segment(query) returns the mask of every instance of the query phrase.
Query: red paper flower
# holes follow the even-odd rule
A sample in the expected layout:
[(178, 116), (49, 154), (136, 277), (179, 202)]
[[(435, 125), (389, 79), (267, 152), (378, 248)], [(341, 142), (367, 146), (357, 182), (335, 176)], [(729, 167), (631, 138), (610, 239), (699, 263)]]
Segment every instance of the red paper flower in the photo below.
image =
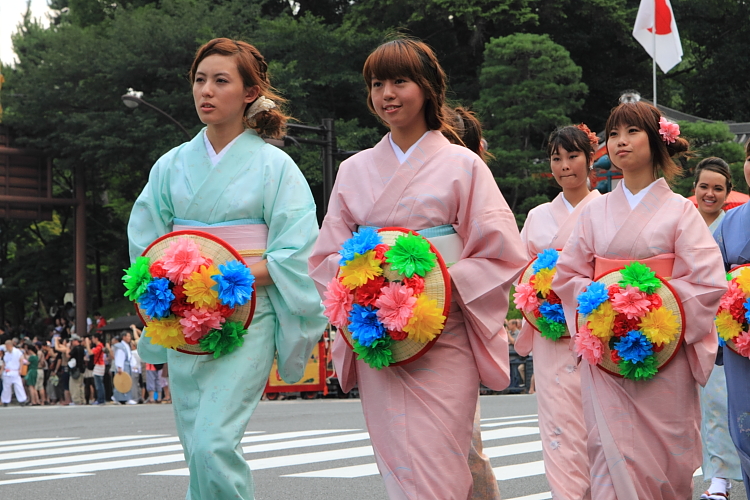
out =
[(532, 311), (532, 313), (535, 318), (539, 318), (543, 316), (542, 315), (538, 308)]
[(737, 322), (741, 324), (745, 322), (745, 318), (744, 297), (742, 299), (738, 299), (734, 301), (731, 305), (729, 309), (731, 315)]
[(611, 302), (615, 294), (621, 293), (622, 289), (620, 288), (618, 284), (612, 284), (608, 289), (609, 299)]
[(357, 288), (355, 294), (355, 302), (364, 306), (374, 306), (375, 301), (381, 296), (381, 290), (385, 283), (385, 277), (381, 276), (376, 276), (363, 285)]
[(612, 362), (616, 364), (619, 363), (622, 358), (619, 356), (619, 352), (617, 350), (613, 349), (611, 350), (610, 351), (610, 358)]
[(187, 298), (185, 294), (183, 285), (175, 285), (172, 290), (175, 297), (170, 307), (171, 311), (176, 315), (182, 317), (184, 316), (184, 311), (193, 307), (192, 305), (187, 302)]
[(659, 294), (653, 293), (655, 294), (648, 295), (647, 297), (650, 301), (651, 303), (650, 310), (658, 309), (658, 308), (662, 307), (663, 303), (662, 299)]
[(163, 278), (167, 277), (167, 273), (162, 264), (162, 261), (158, 260), (151, 264), (149, 271), (151, 275), (155, 278)]
[(235, 308), (229, 307), (228, 305), (224, 304), (220, 304), (217, 308), (218, 312), (220, 313), (222, 317), (227, 318), (231, 316), (235, 312)]
[(396, 341), (400, 341), (405, 339), (408, 337), (408, 333), (407, 333), (403, 331), (398, 331), (388, 330), (387, 332), (390, 337), (394, 340)]
[(385, 252), (389, 250), (388, 246), (384, 244), (379, 244), (374, 247), (375, 254), (375, 258), (381, 261), (381, 262), (385, 262), (386, 257), (385, 256)]
[(635, 330), (639, 330), (640, 319), (638, 318), (629, 319), (625, 314), (621, 313), (615, 317), (615, 320), (613, 326), (613, 332), (615, 336), (620, 337), (625, 335), (630, 331)]
[(654, 343), (653, 346), (653, 351), (656, 353), (661, 352), (666, 345), (667, 344), (664, 344), (658, 345)]
[(561, 304), (561, 300), (560, 299), (553, 290), (550, 290), (550, 291), (546, 299), (549, 304)]
[(404, 278), (402, 282), (404, 286), (412, 289), (415, 297), (416, 296), (424, 292), (425, 283), (424, 278), (416, 274), (414, 274), (412, 278)]

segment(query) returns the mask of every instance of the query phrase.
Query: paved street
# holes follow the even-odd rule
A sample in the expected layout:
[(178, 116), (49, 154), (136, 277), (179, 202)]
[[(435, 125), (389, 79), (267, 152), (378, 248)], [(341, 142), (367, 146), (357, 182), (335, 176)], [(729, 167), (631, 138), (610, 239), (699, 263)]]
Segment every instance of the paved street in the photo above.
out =
[[(184, 498), (188, 480), (170, 405), (108, 406), (102, 407), (80, 407), (0, 408), (0, 498), (98, 500), (102, 498), (180, 500)], [(245, 456), (254, 472), (257, 500), (374, 500), (387, 498), (374, 462), (359, 400), (262, 401), (242, 440)], [(537, 423), (535, 396), (504, 396), (481, 397), (483, 438), (486, 452), (491, 458), (504, 500), (545, 500), (551, 498), (544, 473)], [(741, 483), (735, 483), (732, 500), (746, 500)], [(705, 486), (697, 477), (695, 500)]]

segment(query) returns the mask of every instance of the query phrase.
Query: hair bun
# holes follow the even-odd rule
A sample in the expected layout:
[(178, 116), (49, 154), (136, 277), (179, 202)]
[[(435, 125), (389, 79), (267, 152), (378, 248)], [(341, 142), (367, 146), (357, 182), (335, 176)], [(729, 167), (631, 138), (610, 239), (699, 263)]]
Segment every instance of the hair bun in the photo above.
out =
[(671, 157), (678, 155), (683, 154), (689, 151), (689, 142), (685, 138), (681, 137), (677, 137), (674, 142), (666, 145), (668, 152)]

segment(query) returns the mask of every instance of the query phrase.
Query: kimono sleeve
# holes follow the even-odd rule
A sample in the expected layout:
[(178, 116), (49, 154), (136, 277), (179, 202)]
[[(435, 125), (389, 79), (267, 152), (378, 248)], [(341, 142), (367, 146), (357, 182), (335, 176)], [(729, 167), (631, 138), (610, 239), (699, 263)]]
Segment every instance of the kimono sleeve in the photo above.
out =
[(275, 284), (266, 288), (278, 320), (275, 336), (278, 358), (279, 375), (288, 383), (297, 382), (303, 375), (310, 353), (323, 334), (326, 324), (320, 299), (307, 270), (307, 261), (318, 234), (315, 203), (306, 180), (292, 160), (279, 151), (284, 157), (275, 158), (267, 170), (264, 194), (264, 218), (269, 229), (267, 248), (264, 257), (267, 261), (267, 268)]
[[(514, 343), (514, 347), (517, 353), (522, 356), (528, 356), (533, 349), (534, 329), (528, 321), (524, 320)], [(528, 235), (529, 229), (533, 223), (535, 210), (533, 208), (529, 213), (520, 234), (523, 246), (527, 252), (526, 261), (530, 260), (530, 244)], [(519, 280), (516, 280), (516, 286)]]
[[(128, 234), (130, 258), (132, 263), (155, 240), (171, 231), (174, 216), (167, 182), (169, 174), (165, 167), (169, 164), (169, 153), (157, 162), (151, 170), (148, 182), (134, 204), (128, 224)], [(138, 342), (138, 354), (144, 362), (152, 364), (162, 364), (167, 362), (167, 351), (165, 347), (153, 344), (144, 329), (144, 334)]]
[(457, 300), (473, 329), (488, 339), (503, 331), (503, 323), (508, 309), (510, 287), (527, 261), (526, 251), (522, 243), (515, 218), (499, 189), (488, 167), (477, 156), (468, 172), (470, 177), (459, 179), (457, 189), (460, 195), (455, 229), (462, 239), (464, 247), (460, 260), (448, 269), (458, 296)]
[(552, 287), (562, 302), (568, 328), (572, 338), (577, 332), (576, 312), (577, 306), (577, 297), (594, 280), (595, 266), (594, 268), (595, 255), (593, 244), (593, 229), (590, 217), (590, 207), (586, 206), (581, 214), (578, 223), (564, 246), (557, 263), (557, 270), (553, 280)]

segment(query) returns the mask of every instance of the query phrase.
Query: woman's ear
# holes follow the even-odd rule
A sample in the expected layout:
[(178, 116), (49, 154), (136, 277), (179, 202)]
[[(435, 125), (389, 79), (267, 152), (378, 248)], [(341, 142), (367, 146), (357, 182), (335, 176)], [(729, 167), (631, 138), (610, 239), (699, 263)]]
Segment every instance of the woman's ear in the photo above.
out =
[(244, 101), (246, 103), (251, 103), (257, 99), (260, 93), (260, 86), (256, 85), (246, 89), (246, 93)]

